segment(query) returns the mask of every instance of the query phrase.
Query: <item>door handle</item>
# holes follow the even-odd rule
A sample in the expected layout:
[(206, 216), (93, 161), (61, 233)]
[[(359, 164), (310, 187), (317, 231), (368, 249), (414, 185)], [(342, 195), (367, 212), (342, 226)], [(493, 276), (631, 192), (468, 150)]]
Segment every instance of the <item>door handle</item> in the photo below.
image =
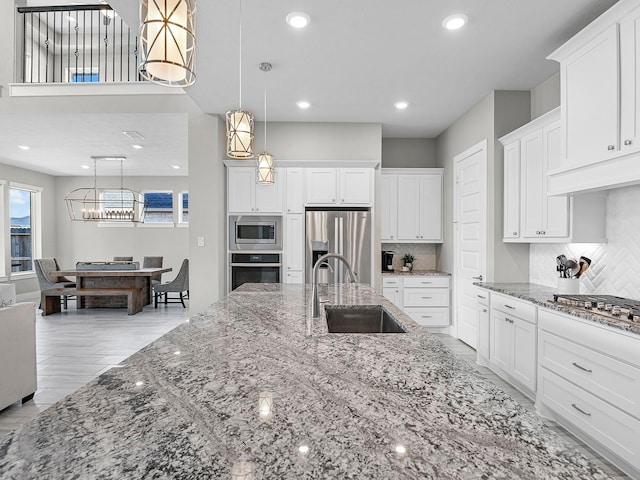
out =
[(483, 280), (483, 276), (481, 275), (477, 276), (470, 277), (473, 279), (481, 281)]

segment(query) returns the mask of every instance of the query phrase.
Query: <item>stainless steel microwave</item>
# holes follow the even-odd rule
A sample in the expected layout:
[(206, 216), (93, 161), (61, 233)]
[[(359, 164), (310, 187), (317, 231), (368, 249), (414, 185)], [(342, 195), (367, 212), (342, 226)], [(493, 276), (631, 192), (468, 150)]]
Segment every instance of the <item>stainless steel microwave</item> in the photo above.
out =
[(282, 250), (282, 216), (256, 216), (242, 215), (242, 216), (229, 216), (229, 250)]

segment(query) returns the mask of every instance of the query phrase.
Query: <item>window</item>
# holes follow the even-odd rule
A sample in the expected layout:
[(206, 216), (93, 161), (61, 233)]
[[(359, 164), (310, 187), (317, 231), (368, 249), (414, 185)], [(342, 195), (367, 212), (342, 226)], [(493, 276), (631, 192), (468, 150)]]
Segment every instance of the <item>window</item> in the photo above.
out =
[(179, 197), (179, 214), (178, 223), (185, 224), (189, 223), (189, 201), (188, 192), (184, 191), (185, 192), (180, 192)]
[(144, 219), (144, 224), (174, 224), (173, 211), (173, 192), (169, 191), (148, 191), (144, 193), (146, 211)]
[(11, 273), (33, 272), (33, 259), (40, 255), (40, 230), (39, 226), (40, 198), (40, 190), (35, 187), (19, 186), (15, 184), (11, 184), (9, 192), (10, 244)]

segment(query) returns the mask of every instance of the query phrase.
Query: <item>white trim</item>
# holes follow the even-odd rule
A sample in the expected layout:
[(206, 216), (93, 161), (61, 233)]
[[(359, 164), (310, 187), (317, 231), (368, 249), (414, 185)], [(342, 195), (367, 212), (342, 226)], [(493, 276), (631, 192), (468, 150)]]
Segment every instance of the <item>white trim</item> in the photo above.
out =
[(176, 224), (173, 222), (152, 222), (150, 223), (138, 223), (136, 224), (136, 228), (175, 228)]
[(9, 83), (9, 96), (16, 97), (51, 96), (73, 96), (96, 95), (184, 95), (185, 91), (181, 88), (169, 88), (149, 82), (145, 81), (141, 82), (90, 82), (68, 83)]
[(25, 184), (20, 183), (11, 181), (9, 181), (9, 188), (13, 188), (17, 189), (28, 190), (34, 192), (42, 192), (43, 188), (42, 187)]
[[(97, 227), (102, 228), (133, 228), (136, 224), (132, 222), (117, 222), (99, 221), (101, 222), (97, 222)], [(91, 222), (87, 222), (85, 223), (89, 223)]]
[(444, 174), (444, 168), (381, 168), (381, 173), (384, 174), (434, 174), (438, 173), (440, 174)]

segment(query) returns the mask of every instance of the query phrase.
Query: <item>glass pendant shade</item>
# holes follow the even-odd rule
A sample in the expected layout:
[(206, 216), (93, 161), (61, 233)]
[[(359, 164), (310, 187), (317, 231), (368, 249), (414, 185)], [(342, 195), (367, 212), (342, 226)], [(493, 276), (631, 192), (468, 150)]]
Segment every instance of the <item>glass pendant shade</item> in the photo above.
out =
[(253, 114), (241, 109), (231, 111), (226, 113), (227, 147), (227, 154), (230, 158), (239, 159), (249, 159), (254, 157), (253, 147), (254, 131), (254, 118)]
[(274, 157), (270, 154), (266, 152), (262, 152), (258, 157), (257, 164), (258, 176), (258, 180), (259, 184), (264, 185), (269, 185), (274, 183)]
[(141, 76), (152, 82), (168, 86), (183, 87), (191, 85), (195, 82), (195, 0), (141, 0), (140, 9), (141, 26), (140, 33), (142, 61), (139, 67)]

